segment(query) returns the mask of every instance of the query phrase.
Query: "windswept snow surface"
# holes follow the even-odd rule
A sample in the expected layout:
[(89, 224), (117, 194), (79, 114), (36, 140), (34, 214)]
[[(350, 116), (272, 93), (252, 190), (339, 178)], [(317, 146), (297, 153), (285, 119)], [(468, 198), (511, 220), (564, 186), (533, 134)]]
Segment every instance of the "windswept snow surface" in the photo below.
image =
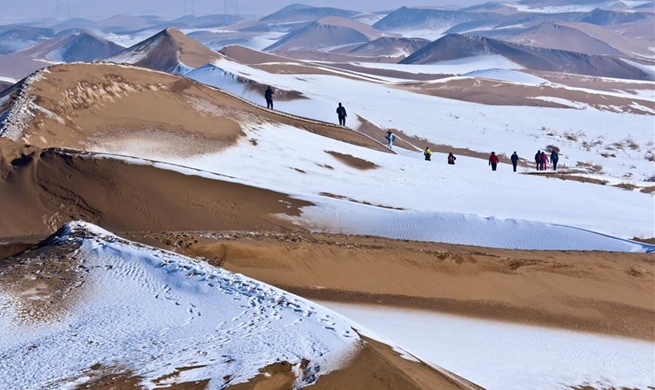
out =
[(655, 345), (651, 342), (531, 326), (505, 323), (460, 317), (436, 313), (380, 307), (322, 302), (322, 304), (357, 322), (398, 345), (420, 359), (440, 366), (489, 390), (563, 390), (585, 385), (600, 389), (620, 388), (643, 389), (655, 387)]
[(532, 85), (551, 84), (548, 80), (525, 73), (512, 70), (502, 69), (488, 69), (484, 70), (475, 71), (464, 74), (463, 77), (482, 78), (505, 81), (510, 82), (527, 85)]
[(315, 207), (306, 207), (302, 209), (302, 216), (291, 220), (306, 226), (313, 226), (317, 231), (346, 234), (370, 235), (405, 240), (429, 241), (497, 248), (537, 250), (596, 250), (622, 252), (655, 252), (655, 247), (571, 227), (523, 220), (505, 219), (458, 213), (438, 212), (423, 212), (388, 210), (346, 203), (338, 204), (324, 202)]
[[(599, 166), (604, 175), (629, 180), (643, 181), (652, 177), (655, 164), (646, 157), (653, 148), (653, 116), (597, 110), (582, 103), (570, 108), (556, 108), (517, 106), (492, 106), (430, 96), (399, 89), (389, 84), (374, 82), (369, 78), (357, 79), (326, 75), (313, 75), (273, 74), (225, 59), (191, 72), (185, 76), (223, 89), (258, 104), (264, 103), (263, 91), (254, 90), (239, 80), (254, 80), (263, 85), (271, 85), (275, 89), (299, 91), (306, 99), (275, 102), (276, 110), (333, 123), (337, 122), (335, 111), (338, 102), (342, 102), (348, 111), (348, 126), (356, 129), (359, 125), (358, 115), (383, 128), (400, 129), (407, 134), (425, 139), (429, 142), (482, 151), (510, 154), (515, 150), (523, 157), (533, 156), (535, 151), (553, 145), (560, 148), (560, 165), (583, 163), (588, 166)], [(500, 66), (485, 67), (488, 63), (483, 61), (478, 67), (462, 68), (461, 72), (468, 73), (478, 70), (504, 68)], [(611, 149), (616, 149), (616, 157), (610, 158), (602, 157)], [(400, 69), (420, 72), (421, 66)], [(425, 72), (434, 72), (435, 67), (427, 66)], [(390, 65), (389, 69), (397, 69), (398, 65)], [(458, 67), (453, 65), (452, 72)]]
[[(583, 197), (574, 197), (569, 205), (554, 204), (543, 209), (523, 200), (522, 179), (541, 184), (539, 177), (524, 177), (508, 172), (498, 172), (493, 176), (480, 176), (463, 181), (456, 179), (462, 172), (444, 164), (441, 170), (416, 158), (390, 155), (384, 155), (386, 163), (400, 158), (405, 162), (396, 172), (383, 166), (367, 174), (342, 164), (330, 155), (303, 141), (303, 137), (311, 139), (315, 135), (290, 128), (279, 130), (278, 137), (294, 136), (298, 160), (291, 164), (276, 155), (289, 149), (277, 149), (258, 134), (257, 148), (248, 150), (246, 145), (219, 154), (193, 158), (175, 158), (156, 156), (160, 160), (170, 160), (177, 165), (108, 155), (96, 155), (96, 158), (119, 158), (131, 164), (144, 164), (185, 174), (255, 186), (289, 194), (296, 198), (305, 200), (316, 205), (302, 208), (300, 217), (280, 216), (308, 228), (324, 232), (378, 236), (397, 239), (405, 239), (513, 249), (574, 250), (595, 250), (629, 252), (653, 252), (655, 247), (561, 224), (556, 221), (585, 221), (583, 225), (602, 226), (610, 230), (623, 229), (627, 231), (637, 226), (647, 230), (652, 228), (652, 215), (640, 212), (640, 207), (647, 208), (653, 201), (649, 195), (633, 192), (634, 208), (627, 206), (628, 215), (621, 215), (612, 205), (628, 193), (619, 189), (553, 180), (553, 190), (588, 195), (597, 187), (606, 196), (596, 202), (604, 212), (595, 213)], [(464, 174), (478, 168), (479, 159), (459, 158), (458, 163)], [(488, 200), (475, 194), (458, 193), (466, 186), (474, 186), (481, 191), (489, 191)], [(475, 214), (449, 212), (459, 208), (480, 211), (484, 210), (486, 215), (503, 215), (503, 217), (485, 217)], [(381, 191), (370, 191), (387, 177), (398, 176)], [(538, 205), (548, 201), (549, 193), (530, 198)], [(535, 215), (534, 221), (514, 219), (512, 214)], [(326, 146), (338, 146), (338, 142), (325, 138)], [(426, 182), (433, 183), (434, 189), (421, 190)], [(330, 198), (335, 195), (351, 199), (355, 202)], [(220, 175), (211, 173), (211, 168), (220, 167)], [(242, 179), (244, 171), (257, 173)], [(386, 207), (403, 207), (403, 210), (391, 210)], [(369, 202), (375, 206), (364, 205), (356, 202)], [(267, 161), (257, 158), (262, 152)], [(505, 184), (496, 187), (495, 179)], [(268, 128), (267, 135), (275, 131)], [(372, 157), (376, 152), (368, 151)]]
[[(70, 309), (53, 322), (30, 321), (21, 313), (20, 300), (0, 290), (0, 356), (0, 374), (3, 389), (34, 388), (64, 388), (68, 384), (84, 382), (84, 371), (97, 364), (128, 369), (136, 376), (143, 376), (142, 387), (154, 388), (153, 380), (175, 372), (176, 368), (197, 367), (180, 373), (176, 381), (182, 382), (211, 379), (208, 389), (224, 388), (226, 377), (231, 377), (230, 385), (244, 382), (258, 374), (260, 369), (277, 362), (288, 362), (297, 367), (297, 387), (309, 386), (321, 375), (338, 368), (355, 350), (358, 337), (347, 323), (328, 310), (268, 285), (179, 255), (131, 243), (89, 224), (70, 223), (60, 242), (73, 242), (81, 244), (75, 255), (79, 263), (79, 272), (84, 272), (84, 283), (78, 287), (79, 295)], [(304, 375), (299, 367), (303, 359), (310, 361)]]

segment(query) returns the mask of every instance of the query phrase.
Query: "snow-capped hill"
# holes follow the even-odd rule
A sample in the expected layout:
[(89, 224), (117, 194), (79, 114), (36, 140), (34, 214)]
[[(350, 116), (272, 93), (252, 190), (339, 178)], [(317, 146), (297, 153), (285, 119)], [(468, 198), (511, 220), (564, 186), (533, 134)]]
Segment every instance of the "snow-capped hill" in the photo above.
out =
[(385, 31), (397, 32), (425, 30), (429, 30), (434, 33), (442, 33), (459, 24), (485, 19), (489, 19), (501, 16), (492, 14), (425, 8), (415, 8), (401, 7), (373, 25), (376, 28)]
[(430, 41), (425, 39), (417, 38), (383, 37), (362, 45), (351, 50), (350, 53), (354, 53), (375, 56), (406, 57), (430, 43)]
[(651, 76), (639, 69), (626, 63), (617, 57), (586, 54), (563, 50), (547, 49), (511, 43), (489, 38), (455, 34), (450, 34), (426, 46), (400, 62), (402, 64), (428, 64), (486, 55), (499, 55), (506, 58), (522, 67), (530, 69), (609, 77), (642, 80), (650, 80)]
[(339, 9), (330, 7), (317, 7), (301, 4), (292, 4), (280, 10), (261, 19), (264, 22), (308, 22), (327, 17), (335, 17), (348, 18), (356, 16), (360, 14), (359, 12)]
[(50, 39), (17, 53), (33, 59), (42, 59), (59, 62), (90, 62), (102, 59), (114, 55), (125, 48), (102, 38), (89, 31), (82, 30), (77, 32)]
[(604, 26), (613, 26), (621, 24), (650, 21), (655, 23), (655, 15), (643, 12), (628, 12), (613, 10), (609, 10), (597, 8), (577, 20), (581, 22)]
[(192, 68), (196, 68), (219, 58), (220, 55), (176, 29), (168, 28), (155, 35), (105, 60), (109, 62), (126, 63), (166, 72), (184, 73)]
[[(0, 362), (0, 370), (5, 388), (37, 388), (75, 386), (90, 382), (104, 370), (126, 369), (142, 384), (172, 385), (178, 383), (206, 381), (210, 389), (248, 382), (267, 367), (282, 365), (292, 377), (296, 389), (312, 385), (322, 376), (345, 366), (350, 355), (358, 351), (360, 338), (347, 322), (327, 309), (268, 285), (183, 256), (126, 241), (96, 226), (81, 222), (75, 222), (67, 225), (42, 244), (30, 265), (37, 261), (42, 264), (39, 272), (66, 275), (68, 280), (58, 286), (63, 292), (47, 282), (27, 295), (28, 286), (13, 277), (23, 278), (24, 267), (5, 267), (0, 287), (0, 321), (7, 337), (0, 336), (0, 348), (7, 357)], [(8, 352), (23, 349), (28, 355)]]
[(539, 25), (501, 39), (506, 41), (518, 44), (532, 46), (562, 50), (591, 54), (604, 55), (613, 55), (618, 56), (624, 53), (602, 41), (574, 28), (550, 22), (545, 22)]
[(383, 36), (383, 33), (368, 25), (362, 23), (347, 19), (335, 17), (326, 17), (311, 23), (303, 28), (291, 32), (274, 44), (266, 48), (267, 51), (275, 51), (279, 52), (286, 51), (328, 50), (342, 48), (347, 46), (366, 43)]

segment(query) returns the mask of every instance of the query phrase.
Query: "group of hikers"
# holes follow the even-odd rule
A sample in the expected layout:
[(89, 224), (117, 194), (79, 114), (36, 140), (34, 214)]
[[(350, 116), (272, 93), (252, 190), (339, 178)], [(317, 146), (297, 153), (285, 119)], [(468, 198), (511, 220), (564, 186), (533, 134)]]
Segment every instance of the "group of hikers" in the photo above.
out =
[[(547, 170), (547, 165), (549, 160), (545, 152), (541, 151), (537, 151), (535, 157), (536, 169), (539, 171), (543, 171)], [(553, 165), (553, 170), (556, 170), (559, 158), (558, 153), (553, 150), (550, 155), (550, 161)]]
[[(550, 154), (550, 160), (544, 151), (538, 150), (535, 156), (536, 169), (539, 171), (545, 171), (549, 162), (553, 163), (553, 171), (557, 170), (557, 165), (559, 158), (558, 153), (553, 149)], [(342, 103), (338, 103), (336, 111), (340, 127), (346, 125), (347, 112)], [(268, 109), (273, 109), (273, 91), (269, 85), (264, 93)], [(499, 157), (492, 151), (489, 157), (488, 162), (492, 169), (492, 171), (496, 171), (499, 161)], [(387, 130), (386, 139), (388, 148), (392, 149), (396, 137), (392, 130)], [(515, 150), (510, 158), (513, 167), (513, 171), (516, 172), (519, 160), (519, 156)], [(426, 161), (431, 161), (432, 152), (427, 146), (423, 153)], [(456, 158), (453, 153), (449, 153), (447, 159), (448, 165), (455, 165)]]

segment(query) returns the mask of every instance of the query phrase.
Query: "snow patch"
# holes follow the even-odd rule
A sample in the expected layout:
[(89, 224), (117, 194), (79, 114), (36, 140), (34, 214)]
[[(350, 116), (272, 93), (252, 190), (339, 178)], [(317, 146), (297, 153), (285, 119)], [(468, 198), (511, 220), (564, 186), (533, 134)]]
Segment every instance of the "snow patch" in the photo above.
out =
[[(80, 245), (75, 255), (84, 279), (80, 300), (57, 322), (16, 327), (16, 312), (5, 309), (11, 297), (0, 291), (0, 324), (11, 334), (0, 337), (0, 372), (5, 388), (59, 388), (84, 382), (88, 368), (99, 363), (106, 367), (121, 366), (144, 378), (141, 385), (151, 389), (155, 387), (153, 380), (172, 374), (180, 367), (198, 367), (185, 372), (182, 379), (192, 381), (211, 379), (210, 388), (222, 388), (228, 380), (231, 385), (245, 382), (259, 374), (260, 369), (279, 362), (287, 362), (296, 367), (298, 388), (309, 386), (321, 376), (339, 368), (356, 349), (359, 338), (350, 325), (330, 311), (301, 298), (265, 284), (180, 255), (123, 240), (100, 228), (83, 222), (66, 225), (57, 241)], [(299, 369), (303, 360), (308, 361), (307, 367)]]

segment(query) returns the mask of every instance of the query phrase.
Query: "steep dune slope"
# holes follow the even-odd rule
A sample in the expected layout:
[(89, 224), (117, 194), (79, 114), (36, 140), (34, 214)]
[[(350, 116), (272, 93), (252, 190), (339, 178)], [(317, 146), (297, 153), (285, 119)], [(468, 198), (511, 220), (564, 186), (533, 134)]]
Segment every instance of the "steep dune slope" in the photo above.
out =
[(156, 168), (133, 159), (121, 160), (58, 150), (30, 150), (24, 155), (4, 164), (4, 176), (0, 181), (1, 212), (3, 217), (0, 223), (0, 237), (25, 236), (43, 236), (51, 233), (61, 224), (80, 219), (99, 224), (106, 228), (119, 231), (134, 230), (144, 231), (167, 230), (278, 230), (297, 229), (294, 225), (273, 216), (277, 214), (299, 215), (299, 207), (311, 204), (291, 199), (287, 195), (233, 183), (210, 179), (219, 175), (194, 176), (192, 170), (174, 172), (181, 167)]
[(118, 53), (106, 59), (108, 62), (126, 63), (161, 71), (168, 72), (175, 72), (184, 73), (188, 67), (195, 68), (210, 62), (220, 57), (217, 53), (179, 31), (173, 28), (167, 28), (157, 34)]
[(3, 277), (0, 283), (0, 323), (10, 336), (0, 336), (0, 350), (6, 357), (0, 364), (3, 383), (10, 388), (46, 388), (90, 385), (98, 386), (114, 377), (114, 386), (135, 388), (173, 386), (195, 389), (237, 388), (239, 384), (266, 388), (307, 387), (322, 389), (341, 387), (354, 381), (362, 388), (381, 389), (391, 386), (398, 389), (477, 389), (452, 375), (418, 362), (404, 361), (387, 346), (361, 338), (349, 322), (322, 307), (270, 286), (179, 255), (132, 243), (87, 223), (71, 223), (33, 250), (4, 261), (0, 267)]
[(265, 50), (274, 52), (295, 51), (311, 51), (315, 50), (326, 51), (332, 50), (347, 46), (366, 43), (381, 37), (383, 33), (368, 25), (347, 19), (334, 17), (327, 17), (314, 22), (301, 29), (293, 31), (286, 35), (276, 43), (266, 48)]
[(41, 42), (36, 45), (17, 53), (31, 58), (65, 62), (88, 62), (103, 59), (119, 52), (125, 48), (102, 38), (89, 31), (83, 31), (61, 36)]
[(596, 76), (642, 80), (650, 80), (651, 76), (639, 69), (626, 63), (617, 57), (585, 54), (576, 52), (562, 50), (546, 49), (510, 43), (488, 38), (450, 34), (424, 47), (399, 63), (406, 64), (429, 64), (491, 54), (500, 55), (528, 69), (582, 74)]
[[(40, 72), (27, 80), (12, 93), (13, 99), (8, 100), (0, 111), (0, 135), (15, 140), (22, 140), (38, 147), (58, 146), (93, 150), (93, 144), (107, 144), (113, 142), (132, 143), (149, 138), (152, 151), (159, 154), (185, 156), (222, 150), (231, 146), (244, 136), (244, 128), (259, 128), (262, 123), (293, 126), (313, 133), (380, 150), (385, 150), (381, 144), (349, 130), (266, 110), (221, 91), (182, 77), (133, 67), (107, 64), (76, 64), (57, 66)], [(170, 148), (171, 142), (175, 143), (175, 148)]]

